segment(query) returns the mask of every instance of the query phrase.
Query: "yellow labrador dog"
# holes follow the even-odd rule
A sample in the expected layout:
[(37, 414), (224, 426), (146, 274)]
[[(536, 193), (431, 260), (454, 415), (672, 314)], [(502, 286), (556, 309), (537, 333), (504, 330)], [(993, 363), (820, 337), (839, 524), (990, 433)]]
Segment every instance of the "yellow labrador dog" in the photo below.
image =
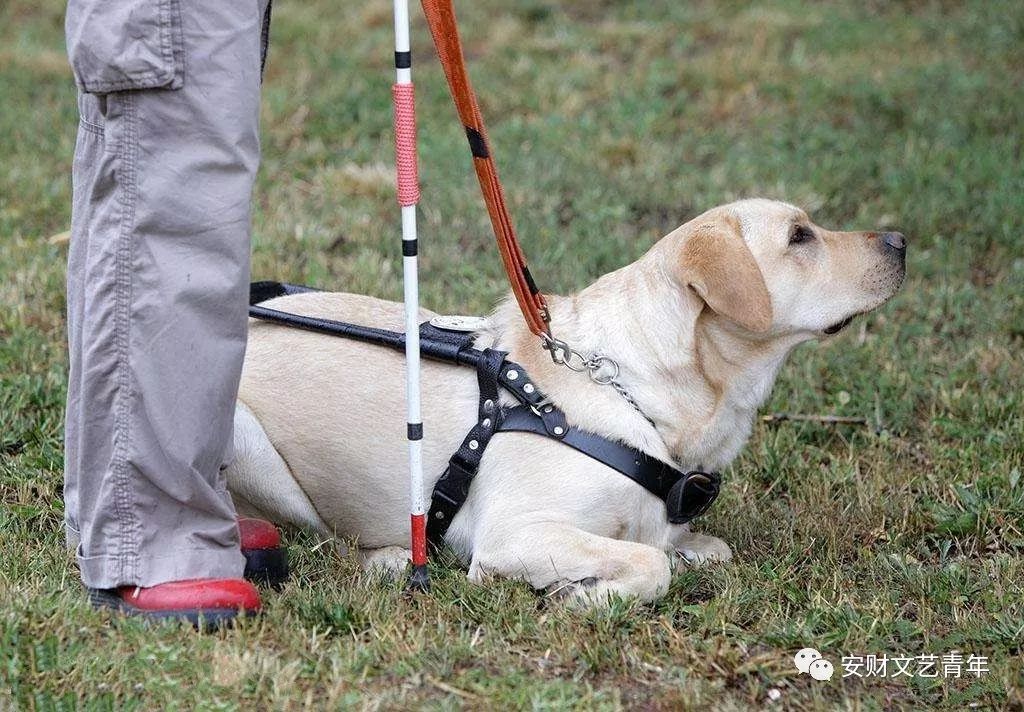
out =
[[(739, 453), (787, 355), (796, 344), (837, 332), (855, 316), (879, 306), (896, 293), (905, 275), (905, 240), (899, 233), (829, 231), (812, 223), (804, 211), (784, 203), (755, 198), (712, 209), (665, 236), (639, 260), (605, 276), (572, 297), (549, 297), (553, 333), (583, 354), (600, 353), (621, 364), (620, 381), (653, 425), (615, 390), (553, 363), (510, 301), (496, 309), (476, 344), (508, 351), (575, 426), (633, 446), (683, 470), (724, 468)], [(252, 321), (235, 422), (235, 459), (226, 476), (239, 511), (357, 539), (365, 564), (395, 571), (407, 565), (409, 536), (403, 356), (383, 347)], [(467, 500), (447, 531), (446, 540), (464, 560), (474, 583), (495, 575), (523, 579), (537, 589), (557, 589), (579, 604), (602, 603), (613, 593), (652, 601), (666, 592), (673, 560), (728, 560), (732, 554), (725, 542), (667, 522), (664, 502), (618, 472), (556, 441), (527, 433), (498, 433), (488, 446)], [(476, 419), (478, 392), (474, 370), (427, 361), (423, 366), (424, 466), (430, 488)], [(362, 295), (308, 293), (277, 298), (266, 305), (277, 309), (402, 331), (403, 306)]]

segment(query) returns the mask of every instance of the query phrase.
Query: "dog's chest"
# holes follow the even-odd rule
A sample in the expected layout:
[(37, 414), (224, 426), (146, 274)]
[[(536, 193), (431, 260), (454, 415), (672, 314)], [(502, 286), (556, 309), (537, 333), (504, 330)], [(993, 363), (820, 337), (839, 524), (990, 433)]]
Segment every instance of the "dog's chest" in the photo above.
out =
[[(719, 413), (704, 427), (695, 440), (697, 446), (686, 456), (679, 459), (692, 462), (697, 466), (715, 470), (725, 467), (737, 456), (749, 437), (752, 429), (752, 413), (735, 411), (730, 409)], [(683, 455), (687, 448), (685, 444), (681, 444), (679, 455)]]
[(711, 469), (719, 469), (725, 467), (738, 455), (751, 435), (754, 419), (759, 409), (768, 396), (777, 370), (773, 369), (762, 377), (734, 383), (717, 398), (710, 400), (706, 408), (694, 407), (679, 418), (679, 433), (671, 442), (672, 456), (686, 466), (699, 466)]

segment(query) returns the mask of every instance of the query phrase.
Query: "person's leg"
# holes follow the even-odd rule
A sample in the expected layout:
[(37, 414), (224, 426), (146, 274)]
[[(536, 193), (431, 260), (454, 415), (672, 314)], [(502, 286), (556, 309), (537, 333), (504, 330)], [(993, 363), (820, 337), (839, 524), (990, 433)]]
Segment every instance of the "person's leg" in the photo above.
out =
[[(111, 19), (130, 24), (151, 7), (122, 18), (102, 18), (102, 12), (118, 14), (119, 4), (73, 0), (68, 19), (69, 50), (79, 83), (86, 89), (74, 170), (74, 208), (68, 282), (70, 373), (67, 415), (66, 505), (69, 541), (76, 543), (83, 581), (88, 587), (149, 586), (174, 580), (240, 577), (243, 569), (235, 513), (220, 470), (229, 455), (235, 399), (245, 345), (249, 265), (250, 195), (259, 157), (258, 111), (264, 0), (223, 1), (169, 0), (142, 31), (143, 53), (135, 36), (121, 55), (88, 46), (90, 42), (110, 42)], [(125, 25), (119, 29), (130, 35), (136, 28)]]

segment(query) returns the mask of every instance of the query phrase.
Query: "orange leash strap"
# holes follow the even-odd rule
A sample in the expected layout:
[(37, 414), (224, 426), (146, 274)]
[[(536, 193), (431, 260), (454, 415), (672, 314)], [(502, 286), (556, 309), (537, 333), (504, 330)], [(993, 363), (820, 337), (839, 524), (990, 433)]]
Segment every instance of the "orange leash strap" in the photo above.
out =
[(544, 298), (537, 288), (527, 266), (525, 256), (517, 239), (511, 217), (507, 208), (476, 96), (470, 83), (459, 36), (452, 0), (422, 0), (422, 4), (439, 59), (442, 65), (459, 117), (465, 128), (473, 158), (473, 162), (508, 278), (517, 301), (529, 328), (537, 336), (550, 337), (548, 308)]

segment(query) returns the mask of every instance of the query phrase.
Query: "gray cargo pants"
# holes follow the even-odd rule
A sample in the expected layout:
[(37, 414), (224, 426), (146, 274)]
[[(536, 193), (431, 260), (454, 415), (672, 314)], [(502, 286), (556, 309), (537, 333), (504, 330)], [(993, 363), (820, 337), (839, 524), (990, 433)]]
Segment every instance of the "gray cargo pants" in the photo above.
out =
[(70, 370), (66, 417), (65, 505), (68, 542), (76, 548), (83, 581), (88, 587), (148, 586), (172, 580), (241, 576), (244, 565), (233, 506), (220, 471), (230, 457), (233, 412), (246, 341), (251, 191), (259, 160), (258, 109), (269, 0), (69, 0), (66, 25), (69, 56), (79, 88), (80, 121), (73, 168), (72, 232), (67, 281)]

